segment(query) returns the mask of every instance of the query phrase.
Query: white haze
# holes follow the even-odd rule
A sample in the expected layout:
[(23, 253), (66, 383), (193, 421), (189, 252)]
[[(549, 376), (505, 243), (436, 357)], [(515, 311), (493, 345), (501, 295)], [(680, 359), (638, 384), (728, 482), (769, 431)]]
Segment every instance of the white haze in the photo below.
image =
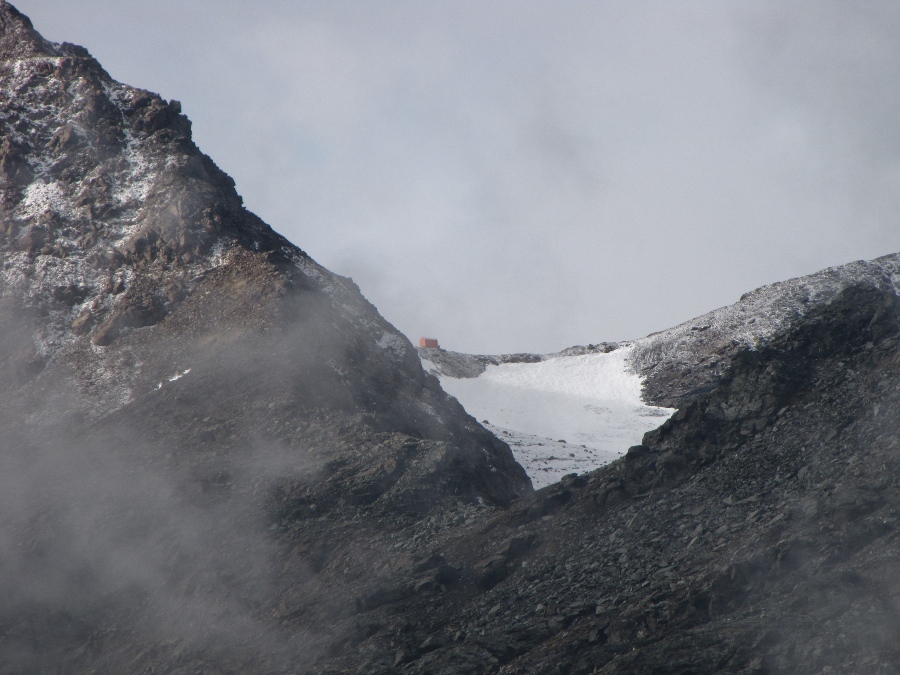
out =
[(469, 352), (554, 351), (572, 344), (635, 338), (736, 300), (745, 290), (828, 266), (900, 250), (900, 126), (900, 5), (894, 2), (534, 2), (256, 1), (17, 0), (47, 39), (85, 44), (115, 78), (182, 101), (200, 147), (234, 177), (248, 207), (326, 266), (353, 278), (385, 316), (412, 339), (434, 335), (448, 348)]

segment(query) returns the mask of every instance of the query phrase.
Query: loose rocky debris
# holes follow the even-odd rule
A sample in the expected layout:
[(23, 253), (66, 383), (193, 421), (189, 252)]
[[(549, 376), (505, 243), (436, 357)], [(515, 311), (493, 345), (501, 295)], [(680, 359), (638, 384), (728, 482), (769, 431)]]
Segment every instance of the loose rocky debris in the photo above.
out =
[[(900, 495), (896, 488), (896, 421), (900, 408), (900, 349), (896, 294), (864, 284), (846, 289), (828, 305), (815, 309), (765, 349), (741, 352), (717, 388), (684, 408), (617, 463), (584, 476), (574, 476), (538, 492), (533, 499), (470, 527), (471, 534), (438, 550), (449, 561), (460, 561), (462, 583), (445, 592), (440, 604), (396, 604), (394, 621), (359, 645), (360, 654), (377, 654), (349, 672), (664, 673), (699, 672), (890, 672), (897, 662), (898, 621), (893, 599), (900, 589), (893, 574)], [(444, 646), (425, 649), (420, 645), (430, 635), (443, 635)], [(391, 659), (393, 647), (404, 652), (400, 671)]]

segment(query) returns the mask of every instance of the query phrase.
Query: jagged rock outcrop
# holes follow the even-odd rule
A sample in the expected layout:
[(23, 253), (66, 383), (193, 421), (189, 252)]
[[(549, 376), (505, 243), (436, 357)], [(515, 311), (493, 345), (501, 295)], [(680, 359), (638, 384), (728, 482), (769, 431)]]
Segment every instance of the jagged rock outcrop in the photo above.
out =
[[(7, 175), (0, 187), (3, 268), (0, 272), (0, 297), (12, 331), (4, 331), (3, 383), (28, 392), (42, 391), (49, 383), (66, 391), (66, 401), (54, 401), (53, 413), (102, 419), (132, 404), (165, 397), (170, 377), (192, 371), (179, 388), (202, 377), (252, 377), (282, 393), (294, 406), (369, 414), (387, 429), (443, 439), (468, 434), (488, 445), (510, 483), (490, 497), (507, 501), (528, 483), (500, 445), (493, 443), (421, 370), (411, 345), (364, 300), (353, 282), (328, 272), (244, 208), (231, 180), (192, 144), (189, 122), (176, 102), (113, 81), (84, 48), (42, 40), (25, 17), (4, 1), (0, 6), (2, 33), (0, 73), (0, 111)], [(244, 394), (239, 387), (226, 393)]]

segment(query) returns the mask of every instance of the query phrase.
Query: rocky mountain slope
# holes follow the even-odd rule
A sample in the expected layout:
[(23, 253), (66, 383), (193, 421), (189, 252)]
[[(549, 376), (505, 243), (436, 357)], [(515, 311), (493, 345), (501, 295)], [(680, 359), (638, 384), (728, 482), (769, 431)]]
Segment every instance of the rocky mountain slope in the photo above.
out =
[(5, 319), (1, 380), (21, 397), (61, 395), (44, 413), (58, 419), (104, 420), (130, 406), (138, 408), (171, 398), (168, 392), (204, 378), (235, 380), (230, 388), (214, 391), (218, 397), (247, 397), (242, 377), (267, 390), (267, 402), (285, 403), (273, 397), (275, 390), (299, 407), (369, 415), (385, 428), (440, 439), (469, 435), (474, 444), (486, 444), (502, 478), (482, 496), (504, 502), (528, 488), (506, 451), (469, 420), (422, 372), (412, 346), (365, 301), (352, 281), (330, 273), (243, 208), (232, 181), (190, 141), (190, 124), (177, 102), (166, 102), (154, 94), (114, 82), (82, 47), (46, 43), (10, 4), (1, 3), (0, 88), (3, 181), (0, 187), (3, 259), (0, 292)]
[[(351, 281), (329, 273), (243, 208), (231, 181), (195, 147), (178, 104), (113, 81), (82, 47), (45, 42), (12, 6), (0, 0), (0, 546), (0, 672), (333, 673), (749, 673), (896, 672), (899, 661), (897, 421), (900, 410), (900, 310), (895, 283), (897, 255), (755, 290), (735, 305), (635, 343), (633, 366), (644, 374), (647, 402), (680, 410), (616, 463), (533, 492), (507, 446), (483, 429), (422, 370), (416, 350), (367, 304)], [(492, 361), (463, 359), (453, 367), (475, 371)]]
[(895, 672), (898, 661), (897, 517), (900, 503), (896, 482), (900, 334), (897, 293), (862, 279), (810, 310), (762, 347), (739, 351), (711, 391), (695, 398), (619, 461), (588, 475), (568, 478), (504, 513), (476, 525), (440, 553), (449, 561), (470, 561), (468, 586), (460, 585), (439, 609), (410, 602), (393, 610), (393, 662), (385, 635), (380, 662), (374, 658), (354, 672), (662, 673), (750, 673)]
[(900, 287), (900, 254), (892, 254), (870, 261), (861, 261), (826, 269), (811, 275), (765, 286), (743, 295), (737, 303), (713, 311), (670, 329), (653, 334), (635, 342), (634, 368), (645, 377), (645, 399), (657, 405), (679, 407), (697, 395), (711, 390), (729, 367), (733, 356), (748, 349), (758, 349), (781, 337), (808, 313), (832, 302), (848, 288), (861, 285), (874, 287), (889, 293), (896, 293)]
[(505, 445), (478, 425), (422, 371), (414, 348), (363, 298), (353, 282), (328, 272), (244, 208), (232, 182), (191, 141), (190, 124), (177, 102), (114, 81), (83, 47), (46, 42), (11, 4), (0, 1), (0, 489), (0, 672), (139, 672), (160, 667), (198, 670), (202, 664), (244, 672), (293, 667), (316, 658), (374, 581), (368, 557), (385, 556), (394, 535), (427, 517), (462, 518), (471, 510), (503, 505), (531, 491), (530, 482)]

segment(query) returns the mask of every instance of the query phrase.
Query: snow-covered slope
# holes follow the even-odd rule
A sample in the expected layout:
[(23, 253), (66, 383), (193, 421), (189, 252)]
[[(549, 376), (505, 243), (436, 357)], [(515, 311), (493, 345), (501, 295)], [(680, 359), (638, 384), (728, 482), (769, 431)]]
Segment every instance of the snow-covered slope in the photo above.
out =
[(423, 363), (427, 370), (438, 376), (444, 389), (459, 400), (470, 414), (483, 421), (488, 428), (510, 445), (518, 461), (524, 466), (536, 489), (555, 482), (568, 473), (590, 471), (619, 457), (632, 445), (639, 443), (644, 433), (659, 426), (674, 410), (646, 405), (641, 400), (641, 378), (628, 366), (633, 346), (623, 345), (614, 351), (567, 355), (553, 355), (537, 362), (504, 363), (488, 365), (478, 377), (451, 377), (444, 374), (423, 354)]

